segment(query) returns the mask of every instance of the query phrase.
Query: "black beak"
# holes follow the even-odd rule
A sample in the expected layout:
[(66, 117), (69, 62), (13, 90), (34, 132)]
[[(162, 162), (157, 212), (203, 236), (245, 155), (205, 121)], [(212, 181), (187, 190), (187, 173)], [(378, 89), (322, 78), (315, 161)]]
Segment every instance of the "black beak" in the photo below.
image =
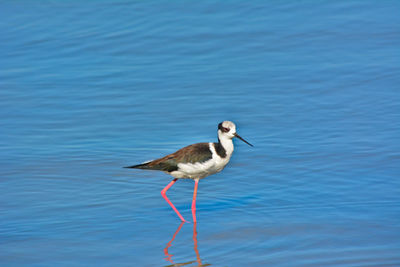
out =
[(245, 140), (240, 136), (236, 133), (233, 135), (238, 138), (247, 144), (253, 147), (254, 146)]

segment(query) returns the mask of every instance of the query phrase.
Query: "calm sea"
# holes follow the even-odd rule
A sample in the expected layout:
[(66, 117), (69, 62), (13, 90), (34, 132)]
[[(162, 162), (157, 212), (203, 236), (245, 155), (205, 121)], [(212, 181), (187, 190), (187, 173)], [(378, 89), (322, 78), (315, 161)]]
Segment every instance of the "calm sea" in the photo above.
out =
[[(0, 1), (0, 266), (346, 266), (400, 266), (400, 1), (242, 1), (60, 1), (18, 1)], [(163, 173), (128, 169), (121, 167), (160, 157), (192, 143), (217, 141), (217, 123), (232, 119), (237, 125), (238, 133), (256, 147), (250, 147), (236, 139), (234, 156), (225, 170), (200, 181), (197, 202), (197, 224), (182, 224), (159, 193), (173, 178)], [(186, 180), (177, 182), (168, 192), (168, 196), (186, 219), (191, 219), (190, 207), (194, 183)]]

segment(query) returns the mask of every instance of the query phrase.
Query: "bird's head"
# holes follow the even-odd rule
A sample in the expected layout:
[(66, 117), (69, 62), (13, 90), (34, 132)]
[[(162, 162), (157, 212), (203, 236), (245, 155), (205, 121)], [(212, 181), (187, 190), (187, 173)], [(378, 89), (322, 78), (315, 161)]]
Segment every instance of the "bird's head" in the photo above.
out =
[(253, 146), (236, 133), (236, 126), (233, 122), (229, 121), (224, 121), (218, 124), (218, 134), (219, 138), (232, 139), (235, 137), (239, 138), (241, 140), (247, 144), (251, 146)]

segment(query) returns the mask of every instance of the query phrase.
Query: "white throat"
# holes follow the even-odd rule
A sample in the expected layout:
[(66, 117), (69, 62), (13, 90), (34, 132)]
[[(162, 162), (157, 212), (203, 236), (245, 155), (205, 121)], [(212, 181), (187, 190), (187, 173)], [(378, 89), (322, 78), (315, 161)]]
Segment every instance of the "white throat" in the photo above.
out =
[(225, 150), (228, 157), (230, 158), (234, 150), (234, 146), (233, 143), (232, 138), (230, 138), (224, 134), (223, 134), (219, 132), (218, 135), (220, 144), (222, 145)]

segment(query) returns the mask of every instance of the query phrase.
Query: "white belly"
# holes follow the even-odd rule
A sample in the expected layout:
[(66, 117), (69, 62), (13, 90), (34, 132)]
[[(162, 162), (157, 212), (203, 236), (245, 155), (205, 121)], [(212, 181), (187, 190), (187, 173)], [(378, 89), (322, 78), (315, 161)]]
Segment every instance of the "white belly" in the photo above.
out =
[(182, 163), (178, 164), (178, 170), (170, 173), (173, 177), (178, 178), (182, 178), (201, 179), (221, 171), (227, 164), (230, 160), (223, 160), (217, 159), (217, 161), (213, 158), (205, 162), (199, 163)]

